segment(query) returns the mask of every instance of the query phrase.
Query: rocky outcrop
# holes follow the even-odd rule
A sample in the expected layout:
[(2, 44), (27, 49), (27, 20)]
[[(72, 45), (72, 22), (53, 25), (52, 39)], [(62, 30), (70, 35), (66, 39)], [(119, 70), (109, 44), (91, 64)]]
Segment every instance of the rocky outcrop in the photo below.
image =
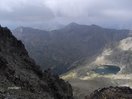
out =
[(111, 87), (107, 88), (104, 88), (99, 90), (93, 91), (95, 92), (91, 94), (90, 97), (86, 97), (86, 99), (132, 99), (132, 89), (128, 87)]
[(41, 71), (39, 67), (35, 63), (28, 55), (28, 53), (25, 48), (21, 41), (18, 41), (12, 34), (8, 28), (6, 28), (0, 27), (0, 99), (6, 99), (10, 98), (11, 99), (72, 99), (72, 88), (70, 84), (69, 83), (64, 81), (57, 76), (53, 75), (49, 70), (44, 72)]

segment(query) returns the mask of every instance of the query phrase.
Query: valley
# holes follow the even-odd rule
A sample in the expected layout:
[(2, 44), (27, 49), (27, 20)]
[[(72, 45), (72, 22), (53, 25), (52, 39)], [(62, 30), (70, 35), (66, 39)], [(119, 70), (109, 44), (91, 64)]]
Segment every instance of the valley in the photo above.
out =
[(132, 67), (131, 69), (132, 50), (131, 41), (132, 43), (131, 31), (127, 30), (123, 30), (107, 29), (94, 25), (89, 26), (85, 25), (81, 25), (74, 23), (72, 23), (67, 26), (59, 30), (50, 31), (36, 30), (38, 29), (20, 27), (13, 31), (13, 33), (18, 39), (22, 40), (26, 47), (31, 57), (32, 57), (36, 60), (38, 64), (40, 64), (42, 69), (51, 68), (55, 73), (60, 74), (61, 74), (60, 77), (65, 80), (69, 82), (72, 86), (74, 90), (74, 95), (75, 99), (84, 99), (84, 97), (88, 95), (94, 91), (94, 90), (106, 87), (113, 86), (127, 86), (132, 87)]

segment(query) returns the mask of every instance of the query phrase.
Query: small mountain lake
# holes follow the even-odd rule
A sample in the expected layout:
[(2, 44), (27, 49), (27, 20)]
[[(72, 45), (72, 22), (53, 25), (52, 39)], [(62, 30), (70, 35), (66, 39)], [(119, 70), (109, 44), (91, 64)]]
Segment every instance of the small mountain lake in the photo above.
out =
[(120, 67), (111, 65), (103, 65), (98, 67), (92, 70), (95, 71), (93, 72), (103, 75), (112, 74), (116, 74), (120, 71)]

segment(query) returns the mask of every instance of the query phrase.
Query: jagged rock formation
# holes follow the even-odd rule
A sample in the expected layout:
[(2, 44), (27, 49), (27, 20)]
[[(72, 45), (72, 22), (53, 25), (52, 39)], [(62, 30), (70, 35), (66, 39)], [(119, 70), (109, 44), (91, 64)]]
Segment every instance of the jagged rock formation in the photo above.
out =
[(109, 88), (105, 88), (98, 90), (94, 91), (90, 96), (91, 97), (86, 96), (85, 99), (132, 99), (132, 89), (128, 87), (107, 87)]
[(54, 76), (49, 70), (44, 72), (44, 73), (40, 70), (39, 66), (36, 65), (34, 61), (28, 55), (28, 53), (25, 48), (21, 41), (18, 41), (12, 34), (8, 28), (6, 28), (0, 27), (0, 99), (9, 99), (7, 98), (14, 99), (72, 99), (72, 89), (71, 85), (67, 82), (64, 81), (57, 76)]

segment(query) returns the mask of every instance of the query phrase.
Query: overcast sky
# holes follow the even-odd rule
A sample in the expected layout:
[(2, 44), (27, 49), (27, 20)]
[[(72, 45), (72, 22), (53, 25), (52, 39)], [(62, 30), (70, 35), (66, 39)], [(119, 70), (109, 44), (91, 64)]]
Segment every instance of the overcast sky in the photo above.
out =
[(0, 0), (0, 24), (5, 25), (3, 26), (8, 26), (11, 28), (13, 28), (19, 26), (42, 27), (48, 25), (50, 26), (58, 24), (67, 24), (71, 22), (76, 22), (82, 24), (95, 24), (100, 25), (106, 27), (125, 28), (131, 28), (132, 30), (132, 0)]

